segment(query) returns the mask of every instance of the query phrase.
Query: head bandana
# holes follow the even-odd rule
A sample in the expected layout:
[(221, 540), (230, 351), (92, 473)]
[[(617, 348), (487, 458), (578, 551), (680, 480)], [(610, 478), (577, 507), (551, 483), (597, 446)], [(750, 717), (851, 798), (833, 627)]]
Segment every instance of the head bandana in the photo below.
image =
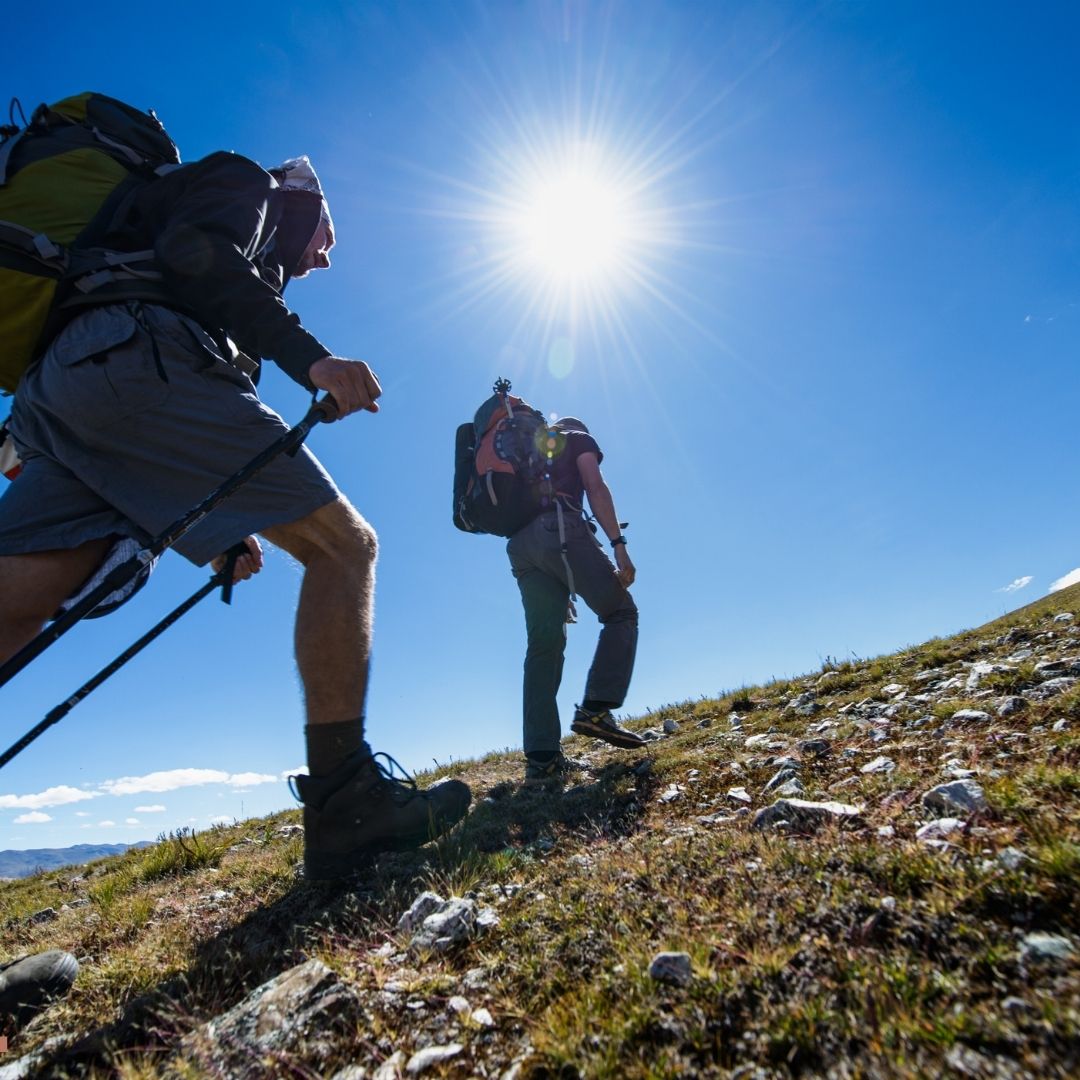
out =
[(333, 231), (333, 224), (328, 205), (317, 175), (307, 155), (301, 156), (287, 160), (280, 165), (269, 170), (278, 180), (281, 187), (286, 190), (301, 190), (319, 194), (322, 198), (321, 209), (321, 218)]

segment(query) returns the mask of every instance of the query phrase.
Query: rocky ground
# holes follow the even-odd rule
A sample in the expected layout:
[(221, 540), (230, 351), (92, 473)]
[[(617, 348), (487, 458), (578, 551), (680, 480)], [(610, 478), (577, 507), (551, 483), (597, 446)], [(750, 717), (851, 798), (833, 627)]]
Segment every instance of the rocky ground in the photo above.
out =
[(478, 797), (465, 827), (425, 852), (385, 858), (344, 887), (305, 884), (297, 873), (303, 838), (297, 812), (167, 841), (68, 875), (54, 872), (0, 886), (1, 958), (52, 946), (71, 950), (83, 966), (72, 994), (13, 1037), (0, 1076), (334, 1077), (690, 1077), (1062, 1077), (1080, 1075), (1080, 587), (1073, 587), (978, 630), (871, 660), (827, 664), (813, 675), (670, 707), (629, 723), (652, 738), (647, 752), (617, 751), (574, 737), (565, 746), (584, 765), (578, 784), (553, 794), (522, 788), (519, 756), (503, 753), (444, 769), (469, 781)]

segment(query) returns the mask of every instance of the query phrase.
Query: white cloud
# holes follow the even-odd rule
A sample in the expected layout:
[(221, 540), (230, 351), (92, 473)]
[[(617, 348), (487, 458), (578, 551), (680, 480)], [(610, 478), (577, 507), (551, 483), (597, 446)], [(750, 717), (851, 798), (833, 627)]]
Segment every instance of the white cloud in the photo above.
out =
[(210, 824), (233, 824), (236, 820), (233, 815), (218, 815), (209, 818)]
[(76, 811), (74, 816), (79, 817), (89, 817), (93, 815), (88, 811)]
[(114, 821), (106, 819), (98, 822), (97, 825), (99, 827), (114, 827), (116, 823)]
[(245, 773), (239, 773), (230, 775), (226, 781), (231, 787), (238, 788), (246, 788), (266, 783), (275, 783), (279, 780), (277, 776), (250, 772)]
[[(185, 768), (148, 773), (142, 776), (130, 776), (107, 780), (101, 784), (102, 792), (117, 796), (147, 793), (161, 793), (188, 787), (220, 783), (236, 789), (247, 788), (266, 783), (277, 782), (276, 776), (251, 772), (231, 773), (215, 769)], [(161, 812), (162, 808), (152, 812)]]
[(45, 813), (38, 811), (33, 811), (20, 815), (14, 819), (14, 824), (21, 824), (44, 823), (52, 820), (51, 816)]
[(95, 798), (98, 793), (85, 791), (77, 788), (63, 785), (49, 788), (39, 793), (19, 796), (15, 795), (0, 795), (0, 809), (14, 808), (39, 809), (45, 807), (54, 807)]
[(166, 811), (166, 806), (159, 804), (153, 804), (151, 805), (144, 805), (136, 806), (134, 809), (136, 813), (158, 813)]
[(1051, 593), (1065, 588), (1074, 584), (1080, 583), (1080, 566), (1050, 584), (1048, 591)]
[(133, 817), (129, 817), (125, 819), (125, 824), (134, 826), (140, 824), (139, 819)]
[(154, 772), (137, 777), (124, 777), (104, 781), (101, 786), (106, 793), (114, 795), (129, 795), (149, 792), (160, 793), (186, 787), (228, 782), (230, 774), (221, 770), (188, 768)]
[(299, 774), (306, 775), (310, 773), (307, 765), (303, 765), (282, 772), (279, 777), (282, 780), (288, 780), (291, 776)]
[(997, 590), (1001, 592), (1010, 593), (1017, 591), (1026, 587), (1034, 579), (1030, 574), (1016, 579), (1009, 584)]

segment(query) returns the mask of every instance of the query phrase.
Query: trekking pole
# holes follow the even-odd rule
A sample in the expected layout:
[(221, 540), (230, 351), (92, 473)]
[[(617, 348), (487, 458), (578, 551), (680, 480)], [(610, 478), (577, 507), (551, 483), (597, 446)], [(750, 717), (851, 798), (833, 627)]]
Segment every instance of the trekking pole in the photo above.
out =
[(303, 419), (215, 489), (200, 503), (170, 525), (132, 558), (116, 567), (89, 593), (43, 630), (21, 650), (0, 667), (0, 688), (8, 682), (113, 592), (121, 588), (137, 576), (139, 572), (207, 516), (214, 509), (273, 460), (283, 453), (294, 454), (314, 427), (321, 422), (328, 422), (338, 418), (337, 406), (332, 397), (328, 395), (313, 404)]
[(50, 727), (60, 721), (81, 701), (172, 625), (203, 598), (220, 586), (222, 590), (221, 598), (226, 604), (231, 603), (233, 576), (237, 559), (249, 549), (241, 542), (229, 549), (224, 567), (213, 574), (204, 585), (167, 615), (156, 625), (78, 689), (72, 696), (49, 712), (43, 720), (23, 736), (0, 756), (0, 768), (2, 768)]

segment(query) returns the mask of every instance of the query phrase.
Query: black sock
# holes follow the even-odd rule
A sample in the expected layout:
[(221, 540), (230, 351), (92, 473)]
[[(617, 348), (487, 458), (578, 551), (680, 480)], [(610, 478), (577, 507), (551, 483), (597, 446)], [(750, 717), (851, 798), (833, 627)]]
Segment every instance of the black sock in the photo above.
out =
[(311, 775), (320, 776), (330, 773), (348, 757), (363, 747), (363, 719), (304, 726), (308, 765)]
[(599, 713), (613, 709), (618, 708), (618, 703), (603, 701), (595, 699), (587, 699), (582, 703), (581, 708), (591, 713)]

